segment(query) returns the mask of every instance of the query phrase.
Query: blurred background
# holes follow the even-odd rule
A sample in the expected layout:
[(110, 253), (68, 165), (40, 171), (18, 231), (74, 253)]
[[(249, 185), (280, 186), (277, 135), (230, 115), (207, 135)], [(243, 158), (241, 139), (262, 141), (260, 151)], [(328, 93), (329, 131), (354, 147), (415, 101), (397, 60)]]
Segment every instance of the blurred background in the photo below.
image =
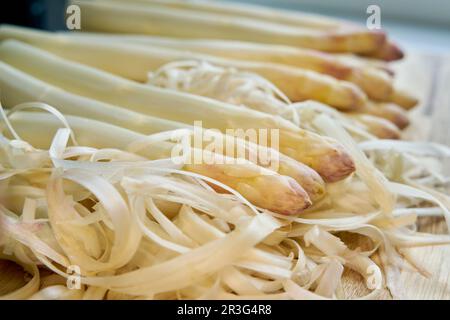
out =
[[(378, 5), (381, 10), (381, 24), (383, 28), (388, 30), (391, 36), (398, 41), (406, 49), (413, 49), (433, 53), (450, 53), (450, 0), (342, 0), (338, 1), (332, 0), (253, 0), (239, 1), (221, 0), (228, 2), (241, 2), (259, 4), (293, 10), (299, 10), (328, 15), (352, 20), (365, 25), (368, 16), (366, 12), (368, 5)], [(22, 25), (50, 30), (62, 30), (66, 27), (64, 21), (66, 0), (15, 0), (13, 1), (3, 1), (0, 16), (0, 23), (8, 23)]]

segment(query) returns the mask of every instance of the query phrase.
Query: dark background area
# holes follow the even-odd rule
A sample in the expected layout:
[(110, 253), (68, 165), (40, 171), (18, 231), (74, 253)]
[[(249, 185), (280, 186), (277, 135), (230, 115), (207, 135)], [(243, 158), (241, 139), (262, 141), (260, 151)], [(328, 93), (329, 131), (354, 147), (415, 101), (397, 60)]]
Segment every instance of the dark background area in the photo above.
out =
[(5, 23), (26, 26), (43, 29), (52, 30), (63, 30), (65, 27), (65, 10), (66, 0), (3, 0), (1, 5), (0, 14), (0, 23)]

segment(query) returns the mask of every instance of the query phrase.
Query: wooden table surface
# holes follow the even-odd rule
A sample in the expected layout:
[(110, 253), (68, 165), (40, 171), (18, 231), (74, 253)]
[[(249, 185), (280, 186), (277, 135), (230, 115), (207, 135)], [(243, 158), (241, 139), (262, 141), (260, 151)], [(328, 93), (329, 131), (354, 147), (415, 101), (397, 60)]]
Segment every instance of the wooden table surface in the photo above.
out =
[[(405, 139), (412, 140), (425, 140), (437, 142), (450, 147), (450, 56), (429, 55), (416, 53), (408, 55), (406, 59), (394, 65), (396, 76), (397, 86), (409, 91), (421, 100), (420, 105), (411, 112), (412, 124), (404, 131)], [(442, 246), (415, 248), (407, 251), (420, 265), (429, 272), (431, 276), (427, 278), (418, 273), (402, 271), (398, 280), (403, 286), (403, 291), (393, 295), (387, 290), (378, 298), (383, 299), (450, 299), (450, 245)], [(359, 275), (352, 272), (346, 272), (344, 279), (344, 287), (347, 292), (346, 297), (358, 297), (368, 293)], [(444, 218), (419, 218), (418, 225), (418, 231), (439, 234), (444, 234), (448, 232)], [(450, 163), (448, 158), (443, 164), (444, 171), (448, 176), (450, 172)]]
[[(450, 57), (415, 54), (410, 54), (406, 59), (394, 66), (397, 73), (398, 86), (406, 89), (412, 92), (421, 99), (421, 105), (411, 112), (413, 124), (406, 130), (405, 135), (406, 139), (428, 140), (450, 145)], [(404, 288), (403, 292), (392, 294), (387, 289), (380, 295), (379, 299), (450, 299), (450, 245), (410, 249), (409, 252), (431, 275), (428, 279), (417, 273), (402, 271), (399, 278)], [(4, 281), (0, 280), (0, 295), (10, 291), (24, 284), (22, 272), (14, 264), (0, 260), (0, 274), (8, 273), (12, 276)], [(344, 272), (343, 290), (346, 298), (361, 297), (369, 292), (362, 282), (360, 276), (351, 271)], [(418, 230), (423, 232), (438, 233), (447, 233), (446, 226), (443, 218), (420, 218), (418, 225)], [(448, 175), (450, 166), (448, 162), (443, 164)]]
[[(421, 101), (421, 105), (412, 112), (413, 125), (406, 131), (406, 138), (428, 140), (450, 146), (450, 56), (418, 54), (413, 54), (403, 62), (398, 65), (399, 85), (417, 94)], [(450, 299), (450, 245), (440, 246), (410, 249), (410, 254), (430, 272), (432, 276), (428, 279), (416, 273), (402, 272), (400, 280), (405, 289), (405, 298), (416, 299)], [(418, 231), (444, 234), (448, 232), (443, 218), (420, 218), (418, 225)], [(445, 159), (442, 164), (445, 175), (450, 176), (450, 159)]]

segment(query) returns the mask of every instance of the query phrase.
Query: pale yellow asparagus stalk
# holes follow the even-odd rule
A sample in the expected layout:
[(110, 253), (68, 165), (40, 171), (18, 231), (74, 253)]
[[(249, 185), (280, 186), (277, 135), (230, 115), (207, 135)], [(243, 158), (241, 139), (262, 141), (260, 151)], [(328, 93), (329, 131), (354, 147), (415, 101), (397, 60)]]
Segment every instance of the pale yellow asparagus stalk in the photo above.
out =
[[(214, 100), (183, 93), (151, 87), (147, 85), (139, 84), (93, 68), (63, 59), (41, 50), (14, 40), (8, 40), (0, 43), (0, 58), (9, 64), (36, 77), (74, 93), (125, 107), (146, 114), (192, 125), (195, 121), (202, 120), (205, 127), (217, 129), (223, 132), (232, 129), (279, 129), (279, 146), (281, 152), (307, 165), (317, 171), (327, 181), (337, 181), (346, 177), (354, 171), (354, 163), (348, 154), (337, 141), (300, 129), (290, 122), (280, 117), (231, 105)], [(272, 143), (269, 138), (268, 144)]]
[(40, 80), (17, 69), (1, 61), (0, 62), (0, 81), (1, 101), (3, 106), (10, 108), (16, 105), (30, 101), (39, 101), (54, 106), (62, 113), (89, 118), (110, 123), (115, 125), (145, 134), (150, 134), (170, 130), (185, 128), (190, 128), (188, 124), (142, 114), (106, 103), (67, 92), (60, 88)]
[[(300, 127), (307, 129), (304, 125), (306, 121), (303, 113), (297, 114), (298, 110), (287, 102), (277, 95), (276, 88), (267, 83), (264, 79), (252, 74), (244, 73), (235, 70), (222, 68), (202, 62), (176, 63), (178, 62), (164, 66), (159, 70), (149, 76), (149, 84), (164, 88), (181, 91), (212, 98), (225, 102), (269, 113), (280, 115), (289, 119), (295, 120)], [(369, 132), (380, 138), (398, 139), (400, 135), (399, 129), (389, 121), (378, 117), (363, 114), (351, 113), (342, 113), (342, 118), (346, 115), (359, 123), (365, 129)], [(226, 87), (227, 91), (223, 93), (222, 87)], [(298, 121), (298, 115), (302, 121)]]
[(213, 13), (229, 15), (237, 17), (245, 17), (259, 19), (272, 22), (301, 27), (315, 28), (329, 30), (335, 30), (338, 28), (353, 26), (347, 21), (335, 19), (324, 16), (311, 14), (298, 11), (290, 11), (251, 4), (239, 3), (235, 2), (231, 3), (227, 3), (215, 1), (197, 1), (161, 0), (108, 0), (124, 3), (122, 4), (131, 3), (160, 5), (172, 8), (186, 9), (191, 10)]
[(393, 61), (403, 59), (404, 55), (403, 51), (394, 43), (390, 41), (386, 41), (386, 42), (373, 52), (372, 52), (365, 55), (373, 59), (383, 60), (388, 61)]
[[(238, 60), (268, 62), (283, 64), (289, 65), (326, 74), (338, 79), (355, 83), (368, 94), (370, 98), (381, 100), (387, 100), (393, 91), (391, 78), (384, 72), (373, 67), (348, 63), (329, 54), (313, 50), (279, 45), (255, 43), (229, 40), (181, 39), (173, 38), (137, 35), (103, 34), (93, 33), (65, 32), (53, 35), (58, 37), (58, 41), (67, 42), (64, 36), (123, 44), (127, 42), (149, 46), (156, 46), (207, 54), (209, 55)], [(4, 25), (0, 27), (0, 39), (16, 39), (43, 48), (52, 46), (49, 37), (50, 33), (16, 26)]]
[[(117, 3), (128, 4), (132, 3), (146, 5), (152, 8), (162, 6), (169, 8), (192, 10), (199, 12), (227, 15), (231, 17), (239, 17), (256, 19), (290, 26), (303, 27), (338, 33), (343, 32), (360, 31), (364, 28), (343, 20), (339, 20), (317, 15), (313, 16), (299, 12), (295, 12), (254, 5), (235, 3), (222, 3), (214, 1), (198, 1), (162, 0), (109, 0)], [(367, 55), (373, 58), (390, 61), (402, 59), (404, 55), (402, 51), (397, 45), (390, 41), (386, 41), (383, 45)]]
[[(248, 128), (263, 128), (277, 127), (289, 129), (296, 129), (290, 122), (278, 117), (240, 108), (200, 97), (174, 92), (142, 85), (82, 64), (63, 59), (44, 51), (17, 41), (8, 40), (0, 43), (0, 58), (6, 63), (35, 77), (74, 93), (98, 100), (133, 109), (138, 112), (168, 119), (192, 124), (197, 120), (211, 123), (213, 127), (223, 131), (231, 127)], [(249, 119), (253, 119), (254, 123), (248, 123)]]
[[(411, 108), (417, 104), (417, 99), (400, 90), (393, 88), (391, 77), (386, 73), (385, 68), (381, 69), (368, 63), (363, 63), (361, 58), (340, 58), (332, 55), (317, 51), (286, 46), (235, 41), (223, 40), (183, 39), (136, 35), (127, 35), (68, 32), (55, 34), (16, 26), (2, 25), (0, 29), (0, 39), (5, 40), (10, 38), (22, 41), (49, 50), (58, 50), (58, 47), (54, 45), (54, 41), (70, 42), (65, 36), (84, 39), (88, 39), (110, 43), (133, 43), (150, 47), (155, 46), (195, 52), (220, 57), (237, 60), (266, 62), (289, 65), (329, 75), (337, 79), (348, 81), (357, 85), (371, 98), (378, 101), (390, 101), (407, 109)], [(130, 70), (129, 76), (135, 76), (135, 71)]]
[(338, 142), (332, 139), (326, 138), (298, 128), (290, 122), (279, 117), (231, 105), (214, 100), (173, 91), (161, 89), (133, 82), (93, 68), (63, 59), (36, 48), (16, 41), (8, 40), (0, 44), (0, 58), (9, 64), (36, 77), (74, 93), (128, 108), (146, 114), (191, 124), (198, 120), (202, 120), (205, 127), (218, 129), (224, 132), (231, 129), (279, 129), (279, 146), (281, 152), (309, 166), (319, 173), (327, 181), (337, 181), (343, 179), (354, 171), (354, 165), (351, 158)]
[(346, 115), (352, 119), (353, 119), (362, 124), (367, 131), (377, 137), (381, 139), (401, 139), (401, 131), (390, 121), (383, 118), (366, 114), (359, 114), (355, 113)]
[[(149, 134), (178, 129), (193, 129), (187, 124), (149, 116), (95, 100), (67, 92), (31, 76), (0, 61), (0, 89), (2, 93), (2, 104), (6, 107), (11, 107), (29, 101), (40, 101), (57, 107), (60, 113), (84, 117), (112, 124), (144, 134)], [(297, 161), (272, 150), (273, 156), (279, 163), (278, 168), (278, 173), (294, 178), (308, 194), (313, 202), (321, 198), (325, 193), (324, 182), (314, 170)], [(259, 154), (268, 154), (267, 148), (256, 144), (255, 151)], [(165, 153), (160, 156), (169, 157), (173, 144), (166, 143)], [(268, 166), (267, 163), (256, 162), (261, 166)], [(223, 145), (227, 143), (225, 135)], [(235, 149), (231, 152), (236, 155)], [(226, 153), (227, 157), (233, 155)]]
[[(253, 74), (243, 73), (236, 70), (222, 68), (202, 62), (190, 62), (182, 63), (176, 62), (165, 66), (149, 76), (149, 84), (164, 88), (186, 92), (212, 98), (229, 103), (273, 114), (280, 115), (291, 120), (303, 128), (309, 129), (301, 125), (294, 106), (284, 100), (273, 86), (264, 79)], [(399, 138), (399, 131), (390, 121), (377, 117), (361, 114), (353, 113), (353, 119), (359, 118), (365, 128), (379, 137)], [(404, 111), (395, 106), (370, 102), (369, 106), (364, 108), (365, 112), (381, 115), (391, 120), (402, 128), (408, 124), (408, 118)], [(223, 93), (222, 87), (229, 88)], [(299, 117), (304, 120), (303, 115)]]
[(395, 76), (395, 72), (386, 61), (378, 60), (365, 56), (351, 54), (333, 53), (333, 57), (347, 64), (350, 64), (356, 67), (369, 67), (374, 68), (385, 73), (391, 77)]
[[(111, 36), (105, 35), (90, 35), (92, 36), (107, 39), (111, 41), (126, 41), (132, 43), (182, 49), (232, 59), (236, 59), (248, 61), (257, 61), (284, 64), (329, 75), (337, 79), (348, 81), (357, 85), (371, 98), (379, 100), (386, 100), (393, 91), (392, 80), (385, 72), (369, 66), (353, 66), (333, 57), (333, 55), (309, 49), (305, 49), (279, 45), (244, 42), (225, 40), (180, 39), (145, 36), (115, 35)], [(79, 34), (68, 33), (75, 36), (80, 36)], [(81, 36), (86, 35), (83, 32)]]
[(360, 112), (383, 118), (388, 120), (394, 124), (400, 129), (406, 128), (410, 123), (408, 115), (406, 111), (397, 105), (392, 103), (377, 103), (370, 101)]
[[(0, 33), (0, 39), (15, 38), (54, 53), (62, 57), (89, 65), (136, 81), (145, 82), (149, 71), (155, 70), (169, 62), (188, 59), (208, 61), (217, 65), (236, 68), (257, 73), (271, 81), (293, 101), (300, 101), (310, 99), (317, 100), (343, 110), (355, 110), (362, 107), (366, 101), (366, 96), (359, 88), (347, 82), (337, 80), (331, 77), (314, 72), (298, 68), (294, 68), (279, 64), (263, 62), (255, 62), (227, 59), (196, 53), (191, 53), (181, 50), (155, 46), (147, 47), (131, 44), (125, 44), (115, 41), (100, 41), (90, 38), (55, 36), (43, 33), (29, 32), (25, 30), (6, 28), (1, 28)], [(117, 63), (117, 61), (126, 61), (126, 63)]]
[[(175, 62), (164, 66), (159, 70), (149, 76), (149, 84), (164, 88), (181, 91), (212, 98), (225, 102), (281, 116), (290, 119), (304, 129), (309, 129), (305, 115), (298, 108), (302, 103), (292, 105), (283, 99), (274, 87), (264, 79), (253, 74), (243, 73), (236, 70), (222, 68), (202, 62), (193, 62), (179, 63)], [(380, 138), (400, 139), (400, 131), (394, 124), (385, 119), (365, 114), (351, 113), (339, 113), (335, 110), (334, 114), (339, 115), (339, 119), (347, 123), (345, 119), (349, 117), (354, 120), (368, 132)], [(226, 93), (220, 88), (227, 87)], [(381, 109), (387, 109), (381, 105)]]
[(418, 101), (417, 99), (413, 97), (408, 93), (402, 90), (397, 90), (393, 91), (389, 99), (390, 102), (403, 108), (404, 109), (409, 110), (415, 106), (417, 105)]
[(340, 112), (330, 107), (314, 101), (305, 101), (307, 102), (297, 103), (290, 106), (298, 113), (301, 120), (301, 127), (307, 130), (318, 130), (314, 122), (319, 115), (322, 114), (328, 115), (341, 124), (344, 129), (357, 141), (363, 141), (372, 140), (376, 138), (385, 139), (399, 139), (401, 135), (400, 130), (391, 122), (383, 118), (362, 113)]
[[(225, 40), (183, 39), (137, 35), (128, 35), (66, 32), (57, 35), (60, 41), (64, 41), (64, 36), (113, 43), (132, 43), (152, 47), (164, 47), (201, 53), (211, 56), (221, 57), (234, 60), (255, 61), (288, 65), (329, 75), (337, 79), (354, 83), (366, 93), (370, 99), (382, 102), (392, 102), (406, 109), (410, 109), (418, 103), (417, 99), (405, 92), (393, 87), (392, 72), (386, 66), (374, 61), (367, 62), (363, 58), (354, 56), (350, 57), (341, 57), (313, 50), (277, 45)], [(0, 39), (14, 38), (38, 46), (45, 47), (50, 33), (17, 27), (3, 26), (0, 30)], [(135, 71), (124, 71), (125, 76), (137, 77)], [(251, 63), (247, 66), (253, 71), (257, 71)], [(278, 80), (269, 74), (265, 75), (275, 81)], [(245, 66), (237, 65), (241, 69), (245, 69)], [(296, 96), (291, 96), (292, 100), (296, 100)], [(203, 56), (206, 61), (208, 56)], [(216, 59), (217, 63), (221, 60)]]
[[(296, 130), (295, 126), (282, 118), (250, 110), (246, 110), (235, 106), (200, 97), (151, 87), (121, 78), (91, 67), (64, 59), (47, 52), (17, 41), (8, 40), (0, 43), (0, 58), (5, 62), (16, 68), (47, 82), (74, 93), (102, 101), (111, 102), (116, 105), (128, 107), (136, 111), (176, 121), (192, 124), (197, 120), (212, 123), (212, 127), (222, 130), (235, 127), (242, 128), (266, 128), (277, 127), (289, 130)], [(252, 124), (247, 120), (253, 120)]]
[(300, 47), (304, 47), (332, 52), (372, 52), (385, 42), (385, 35), (381, 32), (372, 32), (368, 30), (360, 30), (345, 32), (324, 32), (316, 29), (300, 27), (294, 27), (255, 19), (169, 8), (157, 7), (148, 7), (132, 4), (128, 5), (109, 2), (96, 1), (92, 2), (84, 1), (75, 1), (71, 2), (78, 5), (83, 13), (83, 19), (81, 19), (82, 30), (93, 31), (128, 33), (137, 33), (192, 38), (231, 39), (257, 42), (285, 44)]
[[(239, 192), (251, 202), (258, 206), (278, 213), (290, 215), (300, 213), (311, 204), (309, 197), (300, 185), (292, 178), (272, 172), (268, 175), (267, 170), (249, 162), (244, 164), (228, 163), (216, 163), (187, 164), (182, 167), (186, 170), (207, 176), (223, 183)], [(113, 148), (125, 150), (133, 142), (145, 139), (144, 135), (132, 131), (94, 120), (72, 116), (65, 117), (74, 132), (80, 145), (98, 148)], [(61, 125), (58, 119), (49, 114), (32, 112), (16, 112), (11, 117), (11, 123), (22, 139), (39, 148), (48, 148), (55, 132)], [(146, 149), (144, 155), (150, 158), (161, 156), (161, 148), (156, 144)], [(210, 155), (220, 161), (224, 158), (219, 155)]]
[[(388, 99), (393, 91), (392, 79), (383, 71), (369, 66), (354, 66), (329, 54), (309, 49), (305, 49), (279, 45), (244, 42), (240, 41), (222, 40), (183, 39), (136, 35), (121, 35), (78, 33), (69, 32), (64, 34), (74, 37), (93, 38), (99, 41), (126, 42), (150, 46), (164, 47), (201, 53), (230, 59), (276, 63), (288, 65), (329, 75), (337, 79), (348, 81), (357, 85), (371, 98), (383, 101)], [(32, 43), (18, 35), (10, 34), (9, 37)], [(0, 37), (7, 38), (7, 32), (3, 35), (0, 27)], [(36, 43), (36, 37), (32, 37)]]

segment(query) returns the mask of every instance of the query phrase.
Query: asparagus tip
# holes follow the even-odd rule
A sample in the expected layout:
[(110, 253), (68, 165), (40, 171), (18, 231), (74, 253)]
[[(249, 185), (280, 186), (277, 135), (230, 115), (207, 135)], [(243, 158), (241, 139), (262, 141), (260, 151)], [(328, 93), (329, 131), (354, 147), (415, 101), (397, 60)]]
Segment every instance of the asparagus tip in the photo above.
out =
[(355, 165), (353, 160), (351, 156), (339, 145), (335, 145), (334, 151), (324, 154), (325, 159), (322, 159), (317, 170), (321, 175), (323, 179), (327, 182), (336, 182), (341, 180), (345, 178), (355, 171)]

